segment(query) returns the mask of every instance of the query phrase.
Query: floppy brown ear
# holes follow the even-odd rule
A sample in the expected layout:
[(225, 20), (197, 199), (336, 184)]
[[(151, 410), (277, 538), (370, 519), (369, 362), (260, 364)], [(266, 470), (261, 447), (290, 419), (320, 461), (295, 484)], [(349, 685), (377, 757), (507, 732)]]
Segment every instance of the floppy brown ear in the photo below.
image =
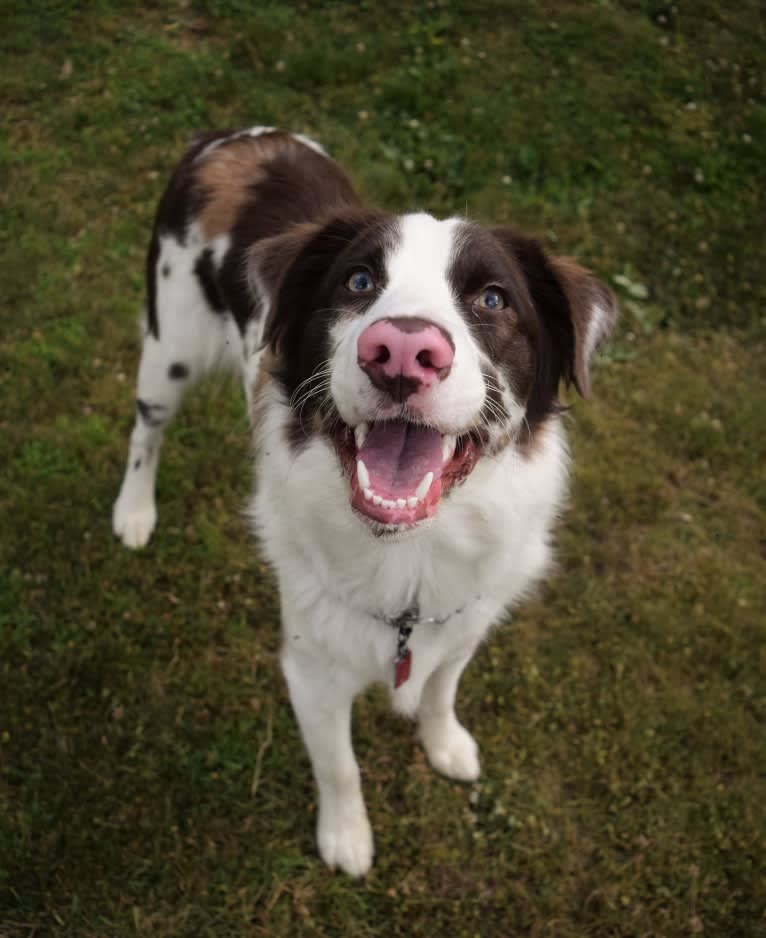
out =
[(310, 223), (294, 225), (286, 232), (257, 242), (250, 251), (247, 262), (247, 279), (253, 294), (262, 298), (262, 309), (266, 311), (266, 321), (262, 338), (263, 344), (269, 346), (276, 351), (284, 323), (278, 312), (278, 297), (286, 275), (306, 245), (319, 229), (318, 225)]
[(570, 258), (550, 256), (536, 240), (510, 228), (492, 229), (495, 236), (520, 265), (531, 298), (540, 316), (548, 337), (553, 359), (550, 373), (545, 375), (542, 382), (554, 396), (559, 381), (572, 382), (583, 397), (590, 396), (590, 361), (599, 344), (611, 331), (617, 319), (617, 304), (611, 290), (587, 270)]
[(567, 299), (574, 331), (574, 349), (572, 375), (578, 391), (584, 397), (589, 397), (591, 392), (590, 365), (593, 355), (600, 344), (611, 332), (616, 322), (618, 313), (616, 300), (611, 290), (587, 270), (568, 257), (549, 257), (548, 262)]

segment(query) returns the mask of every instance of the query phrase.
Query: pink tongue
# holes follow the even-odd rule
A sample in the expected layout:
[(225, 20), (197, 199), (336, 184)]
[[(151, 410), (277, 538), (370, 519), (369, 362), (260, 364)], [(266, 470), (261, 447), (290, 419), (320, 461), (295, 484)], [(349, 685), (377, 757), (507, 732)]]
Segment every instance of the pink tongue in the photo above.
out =
[(440, 477), (442, 463), (441, 434), (433, 428), (422, 427), (403, 421), (394, 420), (375, 423), (368, 432), (364, 444), (358, 452), (357, 458), (363, 460), (370, 476), (371, 488), (378, 494), (399, 497), (407, 497), (413, 495), (424, 476), (430, 471), (436, 480)]

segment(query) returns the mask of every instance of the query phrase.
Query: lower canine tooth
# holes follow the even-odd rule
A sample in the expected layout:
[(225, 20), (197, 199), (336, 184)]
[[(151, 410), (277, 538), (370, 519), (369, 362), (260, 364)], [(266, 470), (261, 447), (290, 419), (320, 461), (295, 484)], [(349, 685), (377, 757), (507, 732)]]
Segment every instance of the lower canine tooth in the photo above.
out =
[(454, 454), (456, 443), (456, 436), (449, 434), (444, 434), (442, 441), (442, 452), (443, 464), (447, 464)]
[(376, 506), (381, 505), (383, 500), (381, 496), (377, 495), (373, 495), (372, 500), (373, 502)]
[(429, 471), (423, 478), (416, 490), (415, 495), (418, 500), (423, 500), (427, 494), (429, 490), (434, 477), (433, 472)]
[(371, 489), (369, 488), (364, 488), (363, 493), (365, 499), (369, 501), (373, 498), (373, 494)]
[(357, 461), (357, 475), (360, 487), (367, 490), (370, 486), (370, 479), (369, 474), (364, 462), (361, 459)]
[(369, 425), (363, 421), (355, 427), (354, 432), (357, 449), (361, 449), (363, 445), (369, 430)]

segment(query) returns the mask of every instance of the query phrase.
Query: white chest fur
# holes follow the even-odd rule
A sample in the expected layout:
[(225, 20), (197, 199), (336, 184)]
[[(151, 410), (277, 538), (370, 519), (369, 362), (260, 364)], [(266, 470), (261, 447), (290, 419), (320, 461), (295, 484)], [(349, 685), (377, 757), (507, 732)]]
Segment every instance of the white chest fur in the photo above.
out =
[(332, 662), (353, 674), (358, 689), (377, 680), (391, 685), (397, 632), (384, 621), (417, 602), (423, 619), (447, 620), (439, 624), (417, 624), (409, 643), (414, 656), (411, 677), (392, 697), (396, 709), (413, 712), (427, 677), (447, 659), (472, 652), (495, 620), (543, 575), (549, 560), (549, 532), (564, 495), (567, 467), (566, 447), (560, 425), (551, 426), (533, 455), (525, 458), (512, 446), (497, 457), (483, 459), (466, 482), (452, 492), (430, 523), (396, 541), (376, 537), (350, 510), (346, 483), (330, 443), (316, 438), (297, 453), (288, 449), (283, 432), (288, 413), (275, 391), (257, 429), (257, 492), (252, 511), (262, 546), (279, 579), (286, 644), (328, 666)]

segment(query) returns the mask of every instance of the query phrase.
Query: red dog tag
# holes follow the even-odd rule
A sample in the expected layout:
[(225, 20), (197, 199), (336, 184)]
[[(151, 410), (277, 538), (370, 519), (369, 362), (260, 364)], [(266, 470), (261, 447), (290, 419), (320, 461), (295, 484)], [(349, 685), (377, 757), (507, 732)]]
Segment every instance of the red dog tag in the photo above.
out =
[(411, 668), (412, 654), (409, 648), (406, 648), (401, 656), (397, 656), (395, 660), (395, 675), (394, 686), (396, 690), (398, 688), (407, 681), (410, 675)]

